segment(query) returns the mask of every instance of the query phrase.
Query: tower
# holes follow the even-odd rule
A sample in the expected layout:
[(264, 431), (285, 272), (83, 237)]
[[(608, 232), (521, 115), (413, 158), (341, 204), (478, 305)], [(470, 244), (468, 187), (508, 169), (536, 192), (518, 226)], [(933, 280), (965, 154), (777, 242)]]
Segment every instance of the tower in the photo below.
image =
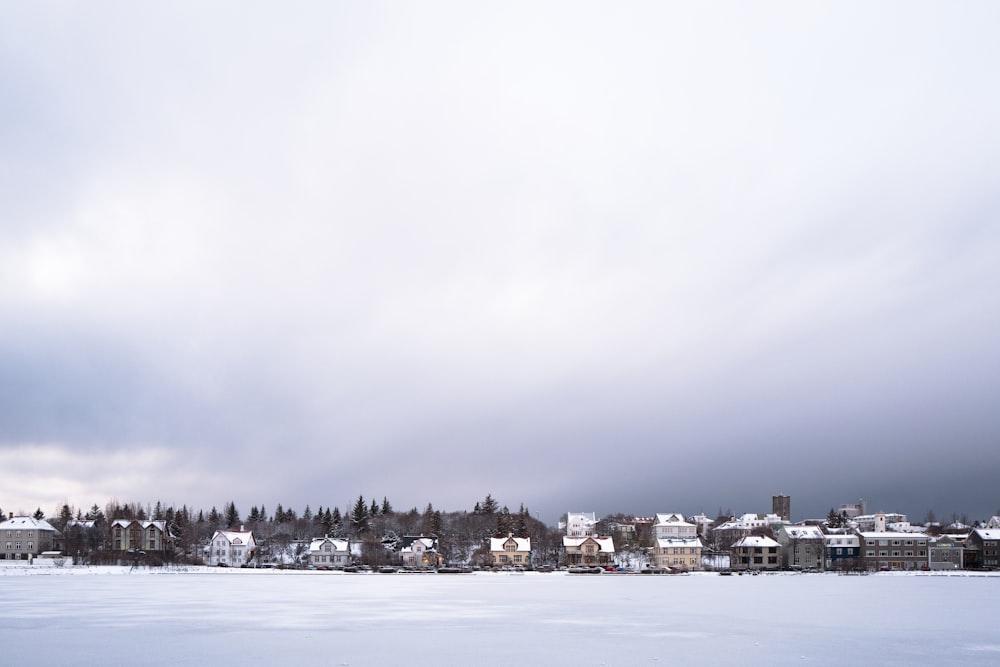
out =
[(790, 521), (790, 496), (781, 494), (772, 497), (772, 513), (780, 517), (784, 521)]

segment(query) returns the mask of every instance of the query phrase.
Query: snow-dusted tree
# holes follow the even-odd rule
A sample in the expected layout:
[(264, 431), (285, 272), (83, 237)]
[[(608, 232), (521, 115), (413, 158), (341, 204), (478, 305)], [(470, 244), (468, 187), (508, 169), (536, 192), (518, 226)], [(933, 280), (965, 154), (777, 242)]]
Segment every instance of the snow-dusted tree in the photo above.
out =
[(46, 517), (44, 513), (40, 508), (36, 508), (36, 510), (33, 515), (33, 518), (37, 520), (42, 520)]

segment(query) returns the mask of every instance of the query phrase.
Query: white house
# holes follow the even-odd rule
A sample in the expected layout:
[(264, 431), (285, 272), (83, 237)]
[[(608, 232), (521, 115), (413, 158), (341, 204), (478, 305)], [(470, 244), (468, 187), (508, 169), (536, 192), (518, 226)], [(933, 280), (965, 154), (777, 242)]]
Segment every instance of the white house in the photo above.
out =
[(670, 514), (664, 514), (658, 513), (653, 524), (653, 535), (654, 539), (689, 539), (697, 537), (697, 525), (687, 522), (682, 515), (678, 513)]
[(415, 536), (405, 536), (403, 540), (403, 545), (399, 552), (404, 566), (420, 568), (435, 567), (441, 565), (442, 559), (437, 550), (437, 539), (433, 537)]
[(314, 567), (337, 568), (345, 567), (351, 563), (351, 557), (348, 540), (325, 537), (313, 539), (309, 547), (309, 564)]
[(239, 567), (248, 563), (256, 555), (256, 543), (252, 531), (216, 531), (209, 544), (208, 565), (213, 566), (222, 566)]
[(652, 559), (652, 564), (657, 567), (690, 570), (700, 569), (702, 558), (702, 543), (698, 537), (685, 537), (683, 538), (660, 538), (656, 540), (656, 545), (653, 550)]
[(596, 513), (590, 513), (567, 513), (567, 521), (564, 523), (560, 522), (560, 528), (565, 528), (567, 536), (574, 537), (592, 536), (597, 522)]

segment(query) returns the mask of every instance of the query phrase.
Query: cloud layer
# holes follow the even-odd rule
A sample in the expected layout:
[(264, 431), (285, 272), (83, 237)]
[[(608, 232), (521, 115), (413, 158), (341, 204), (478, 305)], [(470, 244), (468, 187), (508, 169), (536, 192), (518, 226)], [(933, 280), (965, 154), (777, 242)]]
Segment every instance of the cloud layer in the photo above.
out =
[(80, 5), (56, 13), (30, 7), (5, 7), (0, 29), (0, 193), (4, 206), (0, 243), (0, 456), (24, 472), (0, 507), (102, 503), (109, 497), (214, 504), (346, 505), (359, 494), (388, 497), (398, 506), (470, 507), (487, 493), (554, 517), (564, 511), (763, 511), (772, 493), (790, 493), (801, 517), (862, 496), (888, 510), (987, 513), (1000, 504), (968, 483), (975, 471), (997, 470), (998, 308), (999, 95), (992, 81), (997, 9), (989, 3), (846, 6), (836, 3), (687, 8), (648, 2), (616, 8), (586, 3), (469, 7), (464, 4), (258, 7), (237, 3), (229, 7)]

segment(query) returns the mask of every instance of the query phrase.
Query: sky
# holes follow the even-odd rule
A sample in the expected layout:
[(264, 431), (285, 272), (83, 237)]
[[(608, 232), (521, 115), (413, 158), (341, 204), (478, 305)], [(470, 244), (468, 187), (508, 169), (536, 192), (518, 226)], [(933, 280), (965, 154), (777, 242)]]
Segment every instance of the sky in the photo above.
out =
[(0, 4), (0, 506), (5, 512), (133, 501), (201, 507), (348, 506), (358, 497), (388, 499), (397, 508), (469, 509), (488, 494), (554, 525), (562, 512), (766, 512), (775, 493), (791, 495), (793, 520), (825, 515), (829, 508), (864, 498), (873, 510), (987, 517), (999, 510), (1000, 163), (999, 6), (989, 2), (451, 3), (65, 3)]

